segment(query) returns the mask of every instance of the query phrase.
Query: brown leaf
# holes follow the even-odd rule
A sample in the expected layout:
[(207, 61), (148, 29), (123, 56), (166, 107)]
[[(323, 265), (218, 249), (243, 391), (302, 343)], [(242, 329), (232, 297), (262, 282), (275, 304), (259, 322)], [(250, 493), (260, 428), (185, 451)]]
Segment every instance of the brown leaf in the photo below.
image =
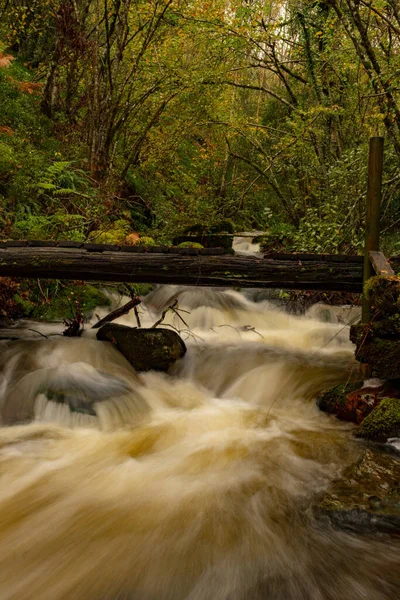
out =
[(16, 58), (11, 55), (6, 55), (1, 52), (0, 53), (0, 69), (1, 67), (6, 68), (8, 68), (13, 60), (16, 60), (14, 59)]
[(127, 237), (126, 235), (125, 241), (126, 245), (136, 245), (138, 242), (140, 238), (140, 235), (136, 232), (131, 232)]
[(14, 131), (11, 127), (7, 126), (1, 126), (0, 129), (0, 134), (2, 133), (6, 134), (10, 136), (12, 136), (14, 135)]

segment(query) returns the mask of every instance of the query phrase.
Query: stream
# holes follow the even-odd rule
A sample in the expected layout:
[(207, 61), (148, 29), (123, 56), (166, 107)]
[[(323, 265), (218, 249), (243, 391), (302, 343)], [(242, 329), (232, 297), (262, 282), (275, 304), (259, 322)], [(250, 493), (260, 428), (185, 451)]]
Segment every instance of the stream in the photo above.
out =
[[(358, 369), (348, 331), (331, 308), (330, 323), (315, 309), (302, 317), (290, 315), (266, 300), (256, 301), (236, 291), (163, 286), (150, 293), (141, 307), (142, 326), (151, 326), (176, 297), (185, 323), (176, 315), (168, 312), (163, 325), (178, 328), (187, 346), (187, 353), (168, 375), (155, 372), (137, 373), (111, 344), (97, 341), (88, 326), (82, 339), (69, 339), (51, 336), (61, 324), (30, 324), (50, 337), (1, 342), (0, 373), (0, 527), (0, 600), (395, 600), (399, 597), (400, 569), (399, 541), (340, 532), (314, 519), (311, 507), (328, 484), (358, 457), (364, 445), (350, 436), (351, 426), (319, 412), (314, 399), (320, 391), (356, 376)], [(33, 415), (30, 424), (5, 425), (18, 413)], [(135, 315), (126, 315), (117, 321), (135, 327)]]

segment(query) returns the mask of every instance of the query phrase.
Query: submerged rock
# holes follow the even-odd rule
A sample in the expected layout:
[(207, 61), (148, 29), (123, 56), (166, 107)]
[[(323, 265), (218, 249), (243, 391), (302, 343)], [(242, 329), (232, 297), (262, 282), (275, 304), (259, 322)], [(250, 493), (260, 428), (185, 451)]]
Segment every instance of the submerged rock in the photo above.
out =
[(175, 332), (171, 330), (154, 328), (149, 329), (133, 328), (121, 325), (110, 323), (100, 328), (97, 334), (97, 339), (99, 340), (112, 342), (137, 371), (146, 371), (151, 370), (166, 371), (179, 359), (183, 357), (186, 351), (186, 347), (180, 336)]
[(365, 419), (355, 432), (356, 436), (371, 440), (384, 442), (389, 438), (397, 438), (400, 434), (400, 399), (396, 398), (384, 398), (380, 403)]
[(334, 527), (354, 531), (360, 533), (384, 533), (392, 535), (400, 535), (400, 456), (395, 454), (372, 448), (367, 448), (358, 462), (347, 469), (339, 480), (335, 481), (319, 503), (315, 511), (318, 518), (324, 520), (328, 519)]
[(3, 425), (12, 425), (20, 423), (27, 423), (35, 419), (47, 420), (48, 412), (58, 407), (68, 407), (70, 412), (95, 417), (99, 403), (113, 401), (117, 402), (126, 397), (132, 398), (131, 403), (135, 408), (137, 415), (145, 415), (149, 410), (147, 402), (136, 393), (134, 394), (131, 386), (125, 379), (103, 371), (83, 362), (77, 362), (48, 368), (34, 370), (21, 377), (11, 389), (3, 402), (0, 413), (0, 420)]

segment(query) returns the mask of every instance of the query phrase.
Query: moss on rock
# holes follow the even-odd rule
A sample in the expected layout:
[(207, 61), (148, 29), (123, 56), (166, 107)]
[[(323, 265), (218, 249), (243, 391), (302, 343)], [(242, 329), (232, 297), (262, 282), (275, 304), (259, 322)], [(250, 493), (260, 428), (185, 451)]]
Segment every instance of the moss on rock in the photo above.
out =
[(133, 328), (112, 323), (109, 323), (100, 328), (97, 334), (97, 339), (101, 341), (107, 341), (113, 343), (137, 371), (146, 371), (150, 370), (167, 371), (178, 359), (182, 358), (186, 351), (186, 347), (183, 341), (177, 333), (168, 329), (159, 328), (141, 329)]
[(317, 404), (320, 410), (333, 414), (337, 414), (341, 407), (345, 407), (347, 395), (352, 392), (358, 390), (362, 385), (362, 381), (351, 383), (341, 384), (320, 394), (317, 400)]
[(400, 434), (400, 399), (394, 398), (384, 398), (380, 403), (362, 423), (355, 432), (355, 436), (375, 441), (383, 442), (392, 437), (398, 437)]
[(382, 451), (377, 448), (367, 448), (359, 459), (345, 470), (339, 479), (333, 482), (318, 504), (315, 509), (316, 516), (324, 521), (328, 519), (332, 525), (338, 528), (363, 533), (384, 533), (398, 536), (400, 532), (400, 489), (398, 484), (400, 475), (400, 461), (396, 456)]
[(351, 326), (350, 333), (350, 338), (352, 342), (356, 344), (356, 358), (359, 362), (371, 365), (373, 371), (373, 375), (383, 379), (396, 379), (400, 378), (400, 338), (381, 337), (373, 334), (370, 326), (359, 324)]
[(365, 283), (364, 292), (367, 298), (370, 300), (377, 311), (385, 316), (395, 314), (400, 312), (400, 279), (396, 277), (391, 278), (380, 276), (371, 277), (371, 278)]

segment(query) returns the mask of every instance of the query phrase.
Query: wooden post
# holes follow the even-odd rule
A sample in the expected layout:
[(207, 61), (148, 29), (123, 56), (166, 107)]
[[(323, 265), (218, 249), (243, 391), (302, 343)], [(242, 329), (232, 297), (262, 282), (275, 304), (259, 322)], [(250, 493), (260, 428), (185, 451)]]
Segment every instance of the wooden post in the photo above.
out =
[[(384, 137), (373, 137), (370, 140), (369, 151), (368, 182), (366, 216), (364, 259), (363, 276), (363, 287), (373, 273), (369, 252), (379, 250), (380, 220), (381, 192), (383, 165), (383, 155)], [(371, 304), (363, 293), (362, 306), (362, 323), (368, 323), (370, 319), (370, 312)]]

